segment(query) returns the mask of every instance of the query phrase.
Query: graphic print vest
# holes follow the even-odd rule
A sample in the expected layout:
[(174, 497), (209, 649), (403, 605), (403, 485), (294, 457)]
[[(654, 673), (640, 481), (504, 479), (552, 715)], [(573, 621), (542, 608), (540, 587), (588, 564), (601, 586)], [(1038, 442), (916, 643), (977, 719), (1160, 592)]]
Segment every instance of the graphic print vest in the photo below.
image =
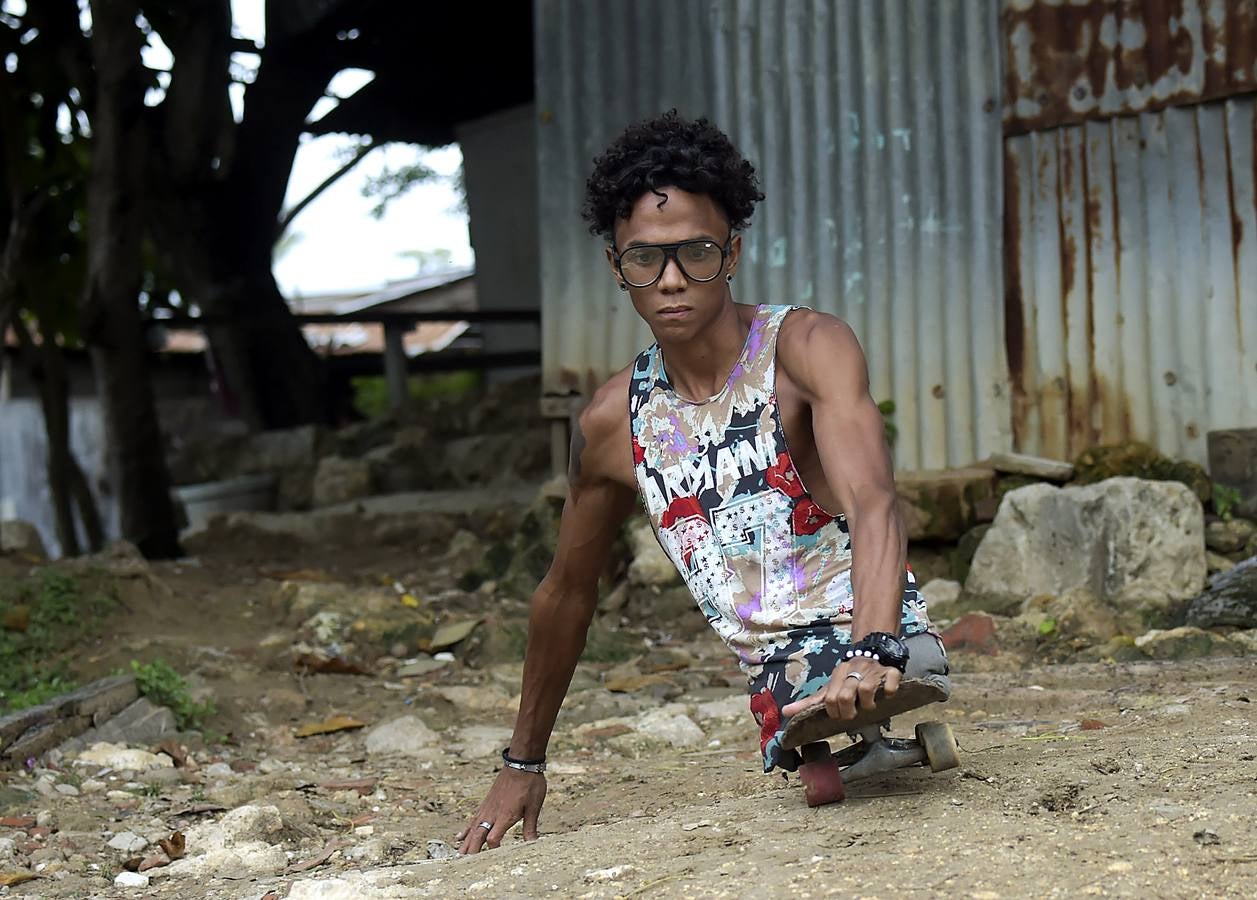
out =
[[(657, 344), (636, 357), (630, 390), (629, 406), (636, 479), (659, 543), (678, 569), (707, 620), (740, 659), (743, 669), (753, 677), (763, 666), (837, 640), (849, 642), (853, 600), (850, 576), (851, 546), (845, 517), (828, 515), (809, 495), (791, 459), (775, 399), (776, 336), (792, 306), (761, 305), (756, 308), (741, 356), (720, 393), (695, 403), (679, 396), (669, 383)], [(903, 630), (906, 635), (928, 629), (923, 603), (912, 589), (905, 595)]]

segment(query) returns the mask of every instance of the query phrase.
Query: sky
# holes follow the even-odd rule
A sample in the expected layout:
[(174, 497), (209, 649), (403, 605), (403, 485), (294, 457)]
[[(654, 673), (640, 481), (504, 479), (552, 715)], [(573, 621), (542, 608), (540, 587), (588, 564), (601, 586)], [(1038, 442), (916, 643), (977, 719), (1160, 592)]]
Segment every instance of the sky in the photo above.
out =
[[(445, 182), (421, 183), (388, 204), (381, 220), (370, 216), (377, 201), (361, 195), (363, 184), (387, 165), (396, 168), (420, 160), (441, 175), (454, 175), (462, 164), (458, 145), (430, 150), (393, 143), (376, 149), (302, 211), (290, 226), (286, 250), (277, 259), (274, 272), (281, 290), (291, 301), (314, 294), (368, 290), (418, 273), (418, 262), (401, 254), (416, 251), (448, 250), (453, 266), (467, 266), (473, 262), (465, 213), (459, 212), (457, 192)], [(316, 138), (306, 135), (299, 145), (284, 205), (290, 209), (343, 164), (345, 150), (356, 145), (353, 137), (333, 135)], [(238, 36), (264, 43), (264, 0), (232, 0), (233, 30)], [(348, 69), (332, 79), (328, 93), (345, 98), (369, 82), (372, 73)], [(156, 35), (142, 53), (145, 63), (151, 68), (169, 71), (174, 57)], [(235, 53), (232, 60), (235, 73), (249, 81), (260, 60), (257, 54)], [(229, 91), (237, 120), (247, 102), (247, 88), (235, 83)], [(170, 76), (162, 71), (157, 78), (161, 87), (150, 90), (146, 103), (159, 104)], [(0, 0), (0, 8), (20, 15), (25, 12), (26, 0)], [(324, 97), (312, 111), (311, 122), (334, 107), (337, 101)], [(90, 25), (90, 11), (81, 3), (83, 25)]]
[[(456, 210), (457, 195), (449, 185), (438, 183), (420, 184), (389, 204), (380, 221), (369, 215), (376, 202), (360, 195), (367, 176), (378, 175), (386, 163), (395, 168), (420, 159), (439, 173), (453, 175), (462, 163), (457, 145), (426, 152), (408, 145), (390, 145), (377, 149), (320, 196), (294, 220), (289, 230), (296, 233), (294, 241), (276, 262), (274, 273), (282, 291), (291, 299), (310, 294), (367, 289), (417, 274), (417, 262), (399, 255), (411, 250), (449, 250), (455, 265), (468, 265), (473, 261), (465, 214)], [(301, 140), (284, 205), (291, 208), (343, 163), (339, 154), (354, 142), (351, 137), (333, 135)], [(241, 36), (264, 41), (264, 0), (232, 0), (234, 29)], [(333, 79), (330, 92), (345, 97), (369, 82), (369, 73), (349, 71)], [(313, 113), (317, 118), (335, 103), (324, 100)], [(257, 63), (241, 55), (244, 66)]]

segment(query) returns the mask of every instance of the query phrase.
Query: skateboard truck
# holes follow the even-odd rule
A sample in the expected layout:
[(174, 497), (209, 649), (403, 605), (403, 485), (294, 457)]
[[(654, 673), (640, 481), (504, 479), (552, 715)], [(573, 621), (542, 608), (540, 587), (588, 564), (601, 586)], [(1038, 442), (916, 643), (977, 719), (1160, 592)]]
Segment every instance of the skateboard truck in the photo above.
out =
[[(937, 721), (917, 724), (915, 739), (892, 738), (885, 735), (891, 717), (931, 703), (946, 701), (950, 694), (950, 681), (945, 676), (932, 674), (919, 679), (905, 679), (894, 696), (885, 699), (879, 694), (874, 708), (866, 713), (858, 709), (852, 719), (832, 719), (823, 705), (802, 712), (789, 722), (782, 737), (782, 748), (798, 748), (802, 761), (798, 769), (809, 807), (845, 800), (844, 784), (884, 773), (902, 767), (926, 764), (936, 773), (959, 765), (956, 743), (949, 725)], [(834, 754), (825, 739), (839, 733), (849, 734), (856, 742)]]

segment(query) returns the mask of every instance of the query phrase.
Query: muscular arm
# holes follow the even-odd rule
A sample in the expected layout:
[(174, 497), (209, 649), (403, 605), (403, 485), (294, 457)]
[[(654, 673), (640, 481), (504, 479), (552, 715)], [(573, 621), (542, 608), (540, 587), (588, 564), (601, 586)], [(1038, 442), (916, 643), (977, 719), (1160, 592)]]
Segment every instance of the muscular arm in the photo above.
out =
[[(511, 755), (518, 759), (543, 758), (558, 713), (583, 647), (597, 601), (597, 583), (620, 525), (635, 503), (627, 409), (627, 380), (615, 378), (597, 394), (574, 428), (568, 493), (561, 519), (557, 548), (550, 569), (533, 595), (519, 711), (510, 745)], [(545, 795), (545, 776), (503, 768), (479, 809), (458, 835), (462, 854), (498, 846), (507, 830), (522, 818), (525, 839), (536, 838), (538, 817)]]
[(901, 616), (906, 552), (905, 532), (898, 513), (892, 466), (881, 414), (870, 396), (866, 360), (852, 329), (834, 317), (812, 312), (794, 312), (784, 325), (779, 344), (779, 362), (811, 406), (813, 431), (821, 466), (846, 515), (852, 542), (852, 579), (855, 602), (852, 639), (856, 640), (875, 630), (898, 634)]

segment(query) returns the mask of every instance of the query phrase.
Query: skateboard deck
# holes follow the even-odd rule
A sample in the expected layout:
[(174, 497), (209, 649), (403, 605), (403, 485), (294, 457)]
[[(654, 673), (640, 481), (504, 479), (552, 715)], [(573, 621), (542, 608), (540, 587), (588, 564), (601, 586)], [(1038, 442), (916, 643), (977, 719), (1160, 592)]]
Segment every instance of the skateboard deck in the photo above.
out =
[(886, 721), (895, 716), (932, 703), (946, 701), (950, 695), (949, 682), (944, 676), (928, 675), (921, 679), (903, 679), (893, 697), (884, 698), (881, 689), (877, 693), (874, 708), (866, 711), (858, 708), (855, 715), (848, 719), (832, 719), (823, 705), (816, 706), (794, 716), (788, 723), (781, 741), (782, 748), (793, 749), (843, 733), (852, 733)]

